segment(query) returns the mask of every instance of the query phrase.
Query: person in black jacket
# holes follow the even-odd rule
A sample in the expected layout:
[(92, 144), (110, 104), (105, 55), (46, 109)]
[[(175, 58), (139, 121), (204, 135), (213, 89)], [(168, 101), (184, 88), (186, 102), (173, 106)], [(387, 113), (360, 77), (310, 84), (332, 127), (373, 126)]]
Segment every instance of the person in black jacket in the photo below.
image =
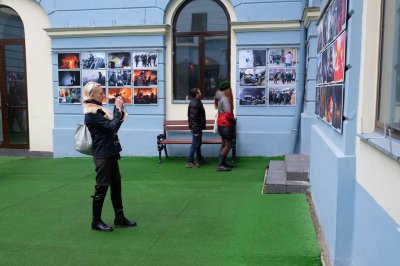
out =
[(124, 215), (122, 202), (121, 189), (121, 177), (118, 162), (120, 158), (120, 151), (122, 150), (117, 133), (123, 121), (128, 116), (124, 110), (123, 101), (120, 96), (116, 98), (113, 113), (109, 110), (102, 107), (102, 103), (104, 94), (100, 84), (90, 81), (83, 87), (84, 100), (83, 109), (84, 107), (85, 122), (90, 132), (93, 143), (93, 158), (95, 166), (96, 176), (96, 182), (92, 208), (93, 216), (91, 227), (93, 230), (106, 231), (112, 231), (113, 229), (102, 221), (101, 216), (103, 204), (109, 185), (111, 192), (111, 199), (115, 214), (114, 225), (119, 227), (132, 226), (137, 226), (136, 222), (128, 220)]
[[(197, 168), (201, 165), (208, 164), (208, 163), (204, 158), (201, 153), (202, 137), (202, 130), (206, 128), (206, 120), (205, 111), (203, 105), (201, 101), (201, 95), (202, 97), (201, 91), (197, 88), (191, 89), (191, 94), (192, 98), (189, 104), (188, 109), (188, 117), (189, 127), (192, 133), (192, 142), (186, 166), (188, 168)], [(196, 153), (198, 164), (194, 163), (194, 154)]]

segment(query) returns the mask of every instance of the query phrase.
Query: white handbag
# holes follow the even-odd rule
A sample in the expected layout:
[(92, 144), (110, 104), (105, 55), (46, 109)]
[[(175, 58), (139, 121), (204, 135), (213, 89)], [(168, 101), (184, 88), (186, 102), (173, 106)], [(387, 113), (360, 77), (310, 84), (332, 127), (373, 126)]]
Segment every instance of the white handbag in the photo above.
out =
[(218, 110), (215, 116), (214, 125), (213, 132), (214, 134), (218, 133), (218, 127), (217, 123), (218, 115)]
[(87, 127), (84, 123), (78, 123), (77, 126), (74, 136), (75, 149), (79, 152), (86, 155), (93, 155), (92, 138), (90, 132)]

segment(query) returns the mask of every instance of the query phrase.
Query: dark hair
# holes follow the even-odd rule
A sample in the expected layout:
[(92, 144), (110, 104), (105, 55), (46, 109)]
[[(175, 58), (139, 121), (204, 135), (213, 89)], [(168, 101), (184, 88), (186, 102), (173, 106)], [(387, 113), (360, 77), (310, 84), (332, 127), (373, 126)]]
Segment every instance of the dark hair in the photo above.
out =
[(197, 94), (199, 89), (197, 88), (192, 88), (190, 92), (191, 93), (191, 97), (194, 98), (195, 98)]
[(218, 89), (221, 91), (225, 90), (226, 89), (230, 88), (230, 82), (226, 80), (222, 81), (219, 83)]

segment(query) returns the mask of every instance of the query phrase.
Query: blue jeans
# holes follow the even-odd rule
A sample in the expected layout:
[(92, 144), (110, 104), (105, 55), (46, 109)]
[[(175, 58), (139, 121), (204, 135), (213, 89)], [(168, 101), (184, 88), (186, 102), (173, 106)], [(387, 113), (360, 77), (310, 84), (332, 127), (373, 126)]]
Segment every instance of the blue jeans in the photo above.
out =
[(192, 131), (192, 143), (190, 149), (189, 155), (187, 161), (188, 162), (194, 162), (194, 157), (195, 153), (198, 160), (202, 160), (203, 158), (201, 153), (202, 137), (202, 131), (198, 131), (198, 136), (195, 136)]

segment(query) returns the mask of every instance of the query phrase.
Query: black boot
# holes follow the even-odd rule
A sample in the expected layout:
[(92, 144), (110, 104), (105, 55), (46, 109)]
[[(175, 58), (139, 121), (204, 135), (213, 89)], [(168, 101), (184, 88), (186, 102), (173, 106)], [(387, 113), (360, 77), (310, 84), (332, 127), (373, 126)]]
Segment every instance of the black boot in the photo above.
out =
[(229, 167), (225, 166), (223, 162), (224, 162), (224, 157), (226, 161), (226, 156), (220, 155), (218, 160), (217, 171), (230, 171), (231, 169)]
[(95, 188), (95, 192), (94, 196), (92, 196), (93, 200), (93, 204), (92, 208), (93, 216), (92, 220), (91, 227), (94, 230), (104, 231), (108, 232), (113, 230), (111, 226), (106, 225), (101, 219), (102, 209), (105, 197), (107, 192), (108, 186), (97, 186), (96, 184)]
[(112, 204), (114, 209), (115, 215), (114, 225), (117, 227), (124, 227), (137, 226), (137, 224), (135, 221), (131, 221), (124, 216), (122, 201), (122, 197), (121, 180), (119, 179), (114, 181), (111, 185), (111, 196)]
[(234, 167), (235, 166), (226, 163), (227, 156), (224, 156), (223, 159), (223, 163), (222, 164), (226, 167), (230, 168), (230, 169)]
[(136, 221), (131, 221), (124, 216), (124, 213), (122, 209), (120, 210), (116, 210), (115, 212), (115, 216), (114, 225), (117, 227), (132, 227), (137, 226), (137, 225)]

